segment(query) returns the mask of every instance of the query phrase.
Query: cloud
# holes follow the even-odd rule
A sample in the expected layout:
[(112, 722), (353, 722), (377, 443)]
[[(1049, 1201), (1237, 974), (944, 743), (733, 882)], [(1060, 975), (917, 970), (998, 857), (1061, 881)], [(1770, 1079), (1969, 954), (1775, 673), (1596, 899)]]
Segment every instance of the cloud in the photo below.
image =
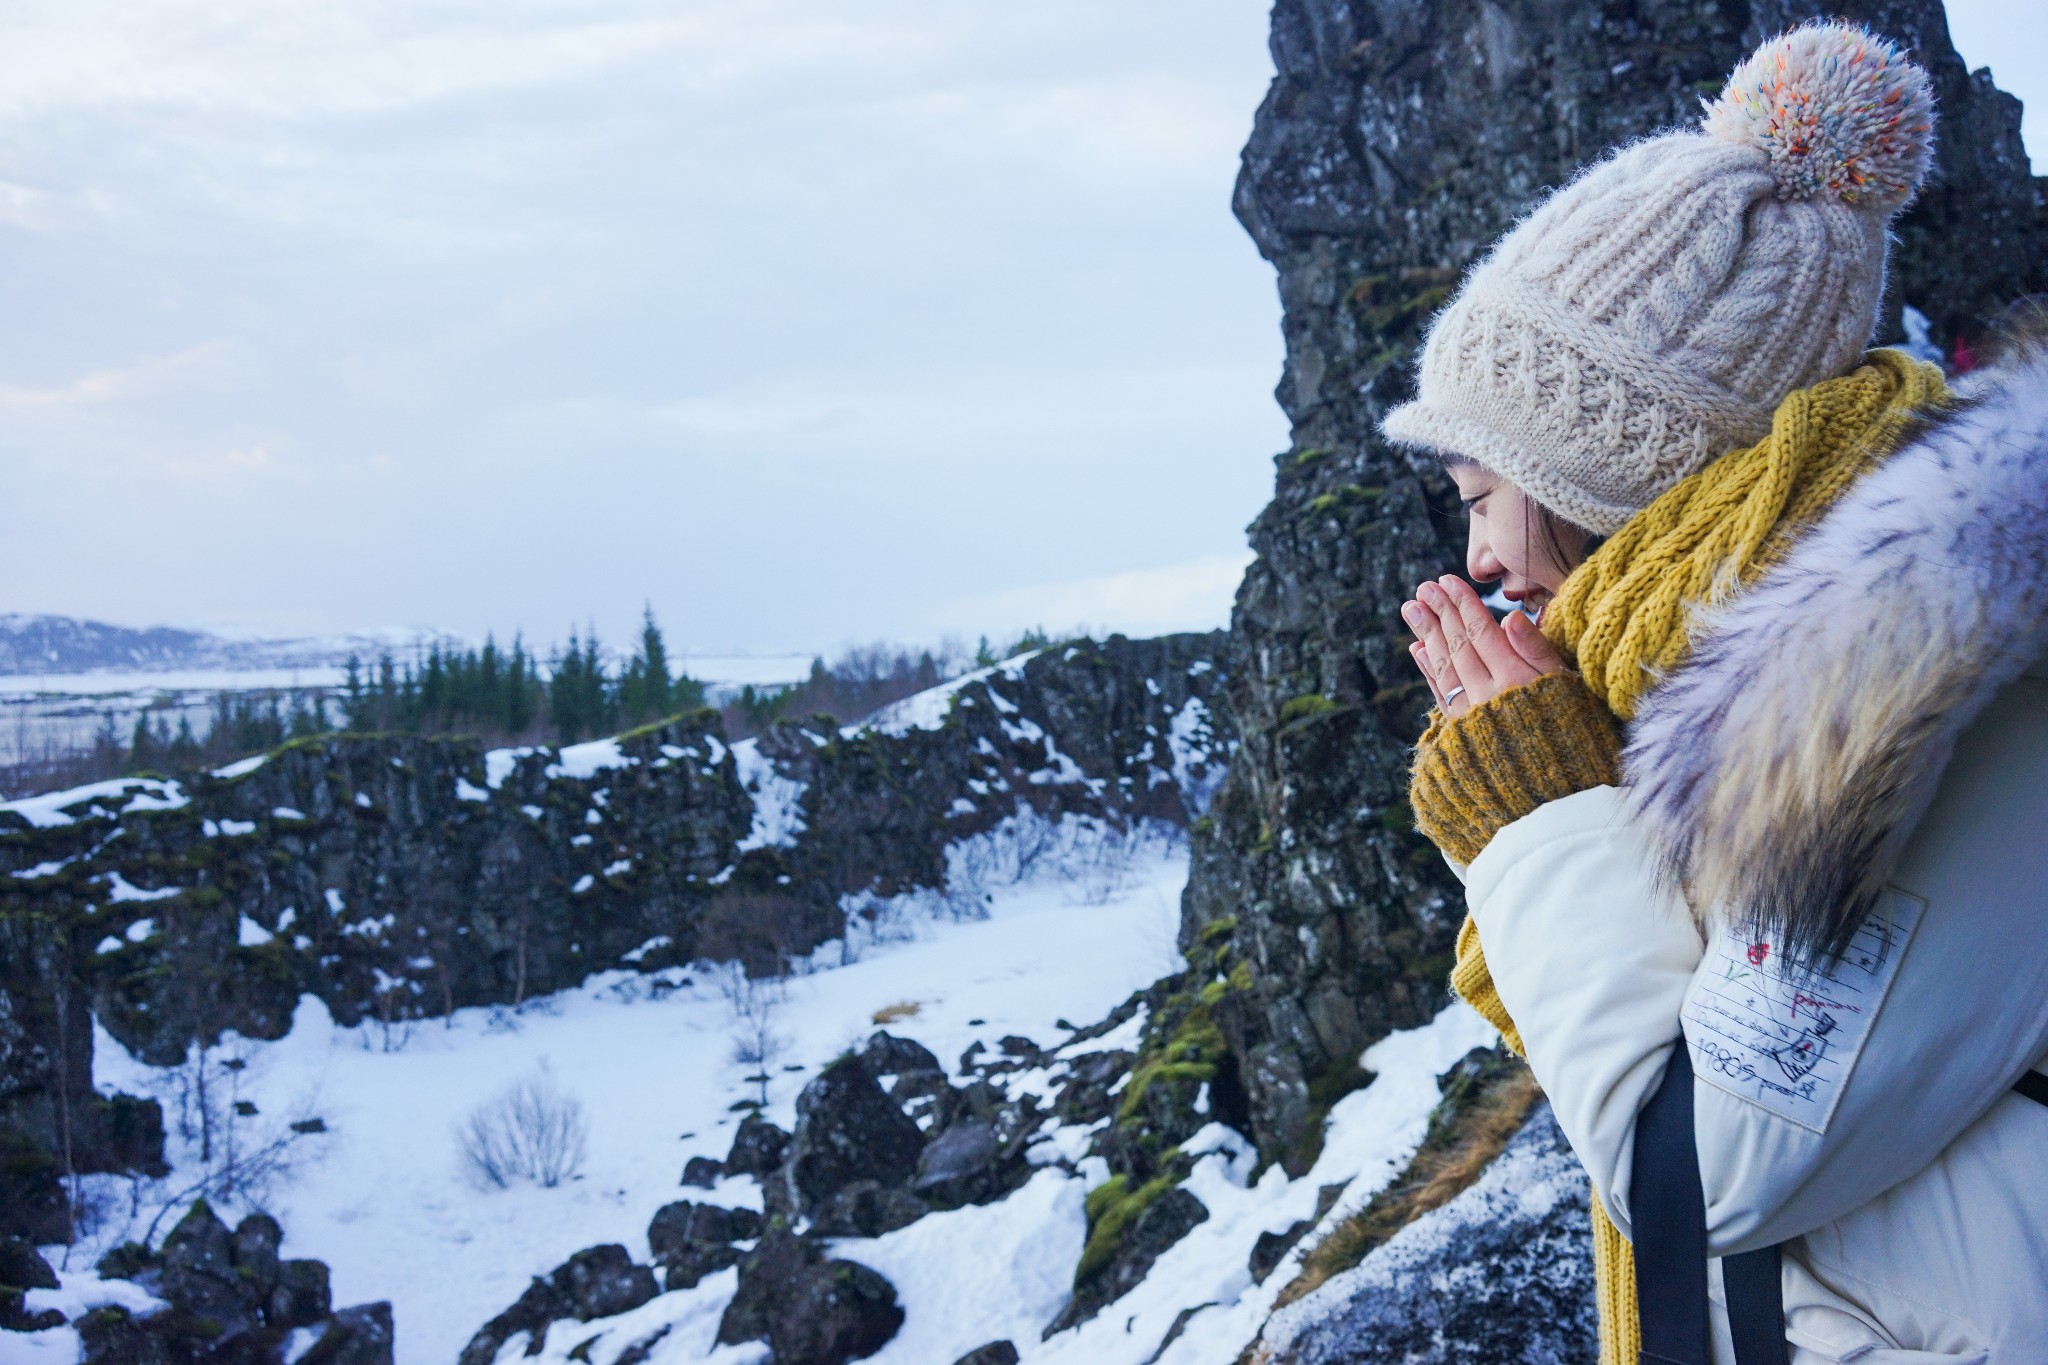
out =
[(184, 377), (221, 355), (222, 347), (209, 343), (127, 365), (94, 371), (55, 385), (39, 386), (0, 383), (0, 409), (79, 409), (159, 391), (171, 381)]
[(253, 475), (265, 475), (277, 472), (279, 467), (269, 447), (260, 444), (234, 449), (172, 457), (164, 461), (164, 469), (178, 479), (189, 481), (214, 481)]
[(53, 220), (49, 204), (50, 196), (32, 187), (0, 181), (0, 222), (34, 230), (48, 229)]
[(1253, 557), (1248, 551), (1234, 554), (1212, 554), (1175, 564), (1019, 588), (956, 599), (939, 608), (941, 628), (965, 631), (1047, 629), (1056, 633), (1078, 627), (1095, 632), (1118, 632), (1137, 637), (1185, 631), (1213, 630), (1226, 626), (1238, 584)]
[[(828, 649), (842, 639), (996, 628), (949, 602), (978, 596), (1029, 621), (1175, 619), (1164, 582), (1116, 585), (1114, 570), (1236, 555), (1287, 431), (1269, 396), (1281, 359), (1271, 275), (1229, 215), (1238, 149), (1271, 73), (1260, 6), (960, 0), (338, 0), (294, 7), (267, 0), (21, 0), (0, 50), (0, 240), (10, 255), (9, 327), (0, 328), (0, 454), (12, 473), (0, 606), (130, 619), (279, 621), (314, 631), (423, 620), (463, 633), (553, 638), (574, 620), (623, 636), (646, 601), (694, 648)], [(164, 527), (196, 528), (172, 559), (123, 558), (104, 544), (152, 544)], [(1017, 584), (1067, 585), (1067, 596), (1004, 598)], [(1218, 618), (1229, 585), (1178, 618)]]

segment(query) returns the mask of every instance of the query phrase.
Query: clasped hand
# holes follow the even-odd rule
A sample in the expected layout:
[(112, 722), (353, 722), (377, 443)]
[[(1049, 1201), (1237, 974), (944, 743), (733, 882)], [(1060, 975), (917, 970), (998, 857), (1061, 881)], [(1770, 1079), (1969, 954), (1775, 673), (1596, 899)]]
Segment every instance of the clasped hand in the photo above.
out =
[(1438, 706), (1447, 716), (1457, 716), (1515, 686), (1564, 669), (1564, 659), (1523, 611), (1510, 611), (1505, 627), (1495, 619), (1471, 585), (1460, 577), (1449, 576), (1419, 585), (1415, 598), (1402, 604), (1402, 618), (1419, 638), (1409, 651), (1428, 683)]

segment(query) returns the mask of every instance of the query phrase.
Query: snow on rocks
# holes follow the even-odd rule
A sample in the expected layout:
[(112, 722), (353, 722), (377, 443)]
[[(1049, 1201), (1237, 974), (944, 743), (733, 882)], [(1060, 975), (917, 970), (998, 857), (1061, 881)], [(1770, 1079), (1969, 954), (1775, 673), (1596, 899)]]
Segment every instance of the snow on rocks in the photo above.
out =
[(179, 782), (145, 778), (120, 778), (1, 803), (0, 812), (13, 813), (35, 828), (49, 828), (73, 824), (79, 816), (74, 807), (89, 806), (117, 813), (178, 809), (190, 803)]
[(1171, 775), (1191, 818), (1206, 815), (1227, 772), (1209, 709), (1200, 698), (1190, 696), (1171, 721), (1167, 738), (1172, 760)]
[(784, 776), (770, 758), (760, 753), (758, 740), (750, 739), (731, 746), (739, 780), (753, 800), (753, 818), (749, 834), (736, 845), (739, 852), (768, 847), (793, 847), (806, 826), (801, 800), (806, 790), (806, 783)]
[[(1022, 1186), (997, 1201), (932, 1212), (882, 1236), (831, 1239), (822, 1254), (876, 1270), (893, 1288), (904, 1315), (900, 1330), (870, 1358), (884, 1365), (952, 1361), (992, 1341), (1008, 1340), (1023, 1364), (1138, 1365), (1151, 1361), (1228, 1365), (1258, 1333), (1289, 1273), (1275, 1273), (1254, 1284), (1247, 1261), (1262, 1234), (1315, 1215), (1321, 1189), (1348, 1182), (1342, 1209), (1356, 1209), (1403, 1167), (1439, 1097), (1436, 1078), (1473, 1047), (1494, 1041), (1493, 1032), (1464, 1006), (1453, 1006), (1430, 1025), (1385, 1039), (1366, 1059), (1378, 1079), (1336, 1106), (1323, 1156), (1309, 1173), (1291, 1182), (1276, 1166), (1251, 1184), (1256, 1155), (1240, 1133), (1212, 1122), (1183, 1144), (1194, 1164), (1179, 1197), (1197, 1212), (1192, 1228), (1159, 1255), (1148, 1276), (1096, 1318), (1045, 1340), (1039, 1335), (1065, 1304), (1087, 1226), (1083, 1197), (1102, 1176), (1099, 1160), (1074, 1165), (1061, 1158), (1086, 1146), (1075, 1138), (1095, 1126), (1054, 1127), (1039, 1143), (1055, 1149)], [(721, 1271), (614, 1321), (555, 1325), (543, 1345), (547, 1360), (583, 1348), (588, 1359), (608, 1359), (649, 1334), (657, 1320), (698, 1323), (691, 1346), (657, 1358), (684, 1361), (752, 1360), (724, 1354), (709, 1329), (715, 1303), (730, 1296), (730, 1271)], [(1568, 1178), (1550, 1186), (1513, 1176), (1468, 1193), (1466, 1206), (1497, 1188), (1511, 1190), (1518, 1209), (1552, 1218), (1562, 1230), (1573, 1216)], [(1198, 1326), (1167, 1339), (1191, 1309)], [(1345, 1302), (1327, 1290), (1303, 1304)], [(1410, 1235), (1368, 1260), (1419, 1242)], [(1302, 1357), (1303, 1365), (1336, 1357)]]
[[(1455, 1003), (1428, 1025), (1392, 1035), (1367, 1051), (1362, 1064), (1377, 1075), (1372, 1084), (1342, 1099), (1332, 1110), (1321, 1156), (1309, 1172), (1291, 1182), (1278, 1166), (1269, 1167), (1255, 1184), (1244, 1184), (1250, 1162), (1226, 1139), (1199, 1159), (1184, 1186), (1207, 1208), (1208, 1216), (1158, 1258), (1141, 1284), (1086, 1323), (1041, 1343), (1017, 1341), (1022, 1361), (1082, 1365), (1139, 1365), (1156, 1357), (1160, 1365), (1227, 1365), (1259, 1331), (1299, 1252), (1261, 1283), (1254, 1283), (1247, 1265), (1258, 1236), (1313, 1216), (1321, 1188), (1347, 1181), (1344, 1202), (1324, 1222), (1360, 1206), (1398, 1172), (1421, 1138), (1439, 1096), (1435, 1079), (1474, 1046), (1490, 1045), (1497, 1036), (1474, 1012)], [(1203, 1307), (1194, 1325), (1160, 1352), (1160, 1346), (1185, 1308)], [(1191, 1141), (1190, 1149), (1215, 1140), (1213, 1124)], [(905, 1302), (915, 1311), (917, 1294), (905, 1287)]]
[(1033, 1343), (1065, 1301), (1086, 1232), (1083, 1182), (1048, 1167), (1003, 1201), (929, 1216), (879, 1238), (835, 1242), (832, 1254), (876, 1269), (898, 1288), (906, 1313), (902, 1330), (871, 1358), (874, 1365), (922, 1365), (953, 1360), (994, 1338)]
[(603, 770), (628, 767), (637, 764), (639, 760), (625, 754), (616, 739), (608, 738), (564, 747), (557, 752), (555, 762), (545, 768), (544, 775), (551, 780), (563, 777), (587, 781)]
[(1261, 1334), (1262, 1358), (1272, 1365), (1388, 1365), (1409, 1360), (1414, 1342), (1431, 1341), (1437, 1359), (1591, 1361), (1598, 1336), (1591, 1271), (1589, 1194), (1586, 1179), (1547, 1106), (1542, 1103), (1472, 1188), (1406, 1227), (1356, 1266), (1273, 1314)]
[(231, 780), (244, 776), (257, 770), (267, 762), (269, 755), (265, 753), (249, 757), (213, 770), (211, 775), (217, 779)]
[(184, 888), (176, 886), (144, 889), (136, 887), (130, 883), (117, 871), (109, 871), (94, 880), (104, 881), (108, 888), (108, 900), (115, 903), (128, 902), (148, 902), (162, 900), (181, 894)]
[[(1015, 678), (1028, 662), (1043, 651), (1033, 649), (992, 666), (973, 671), (885, 707), (859, 725), (846, 727), (848, 734), (868, 730), (900, 738), (914, 730), (934, 730), (942, 728), (957, 696), (969, 686), (999, 677)], [(1001, 713), (1014, 714), (1018, 708), (991, 693), (991, 701)]]
[(521, 760), (542, 751), (534, 746), (495, 749), (487, 752), (484, 757), (486, 784), (491, 790), (498, 790), (516, 769)]

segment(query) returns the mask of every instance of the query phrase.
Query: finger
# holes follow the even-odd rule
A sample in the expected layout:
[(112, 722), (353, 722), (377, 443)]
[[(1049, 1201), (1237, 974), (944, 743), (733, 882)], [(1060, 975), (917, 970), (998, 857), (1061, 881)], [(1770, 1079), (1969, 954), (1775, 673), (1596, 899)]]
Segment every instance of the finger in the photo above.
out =
[(1430, 669), (1424, 646), (1419, 641), (1409, 646), (1411, 658), (1422, 675), (1432, 694), (1433, 700), (1440, 710), (1444, 705), (1442, 689), (1438, 687)]
[(1415, 661), (1431, 691), (1437, 709), (1445, 715), (1454, 717), (1463, 715), (1471, 704), (1467, 696), (1460, 687), (1458, 696), (1448, 698), (1444, 687), (1433, 673), (1428, 662), (1426, 648), (1418, 641), (1409, 647), (1411, 656)]
[(1438, 584), (1468, 637), (1493, 677), (1505, 684), (1529, 680), (1527, 665), (1471, 585), (1461, 578), (1446, 575)]
[(1411, 601), (1403, 605), (1403, 617), (1417, 636), (1423, 650), (1423, 666), (1440, 698), (1459, 684), (1450, 646), (1446, 642), (1438, 614), (1422, 601)]
[(1510, 614), (1506, 627), (1506, 634), (1510, 644), (1524, 661), (1540, 675), (1564, 671), (1566, 665), (1562, 654), (1543, 634), (1540, 628), (1524, 613), (1518, 610)]
[(1477, 651), (1462, 618), (1453, 602), (1437, 583), (1424, 583), (1418, 591), (1421, 602), (1436, 618), (1436, 632), (1441, 642), (1441, 654), (1432, 646), (1432, 660), (1448, 660), (1450, 671), (1439, 675), (1441, 681), (1454, 675), (1457, 684), (1476, 690), (1490, 689), (1493, 675), (1484, 658)]

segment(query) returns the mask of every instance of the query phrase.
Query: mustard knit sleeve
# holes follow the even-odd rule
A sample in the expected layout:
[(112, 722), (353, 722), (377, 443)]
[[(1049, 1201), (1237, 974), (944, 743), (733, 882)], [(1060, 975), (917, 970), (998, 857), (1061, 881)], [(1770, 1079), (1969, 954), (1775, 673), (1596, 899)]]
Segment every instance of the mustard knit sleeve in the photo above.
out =
[(1417, 746), (1409, 793), (1418, 829), (1448, 856), (1462, 865), (1472, 862), (1500, 829), (1546, 803), (1588, 788), (1620, 782), (1621, 734), (1613, 717), (1577, 674), (1561, 671), (1509, 689), (1453, 719), (1437, 713)]

